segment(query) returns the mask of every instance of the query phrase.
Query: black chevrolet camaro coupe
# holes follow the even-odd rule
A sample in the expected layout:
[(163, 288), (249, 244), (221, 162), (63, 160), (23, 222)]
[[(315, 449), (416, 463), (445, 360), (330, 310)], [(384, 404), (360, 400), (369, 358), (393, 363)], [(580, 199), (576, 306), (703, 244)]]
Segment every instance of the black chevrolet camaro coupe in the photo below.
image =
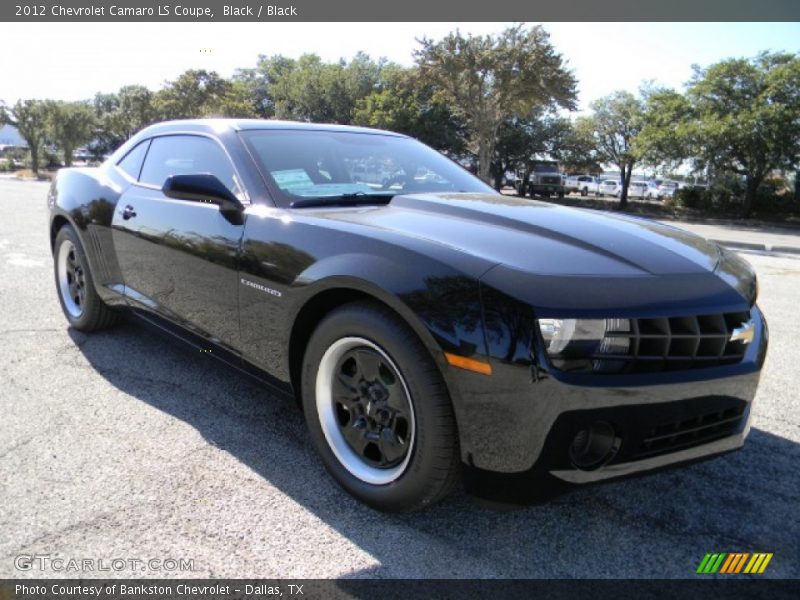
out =
[(139, 132), (97, 169), (61, 169), (48, 194), (56, 287), (65, 316), (73, 328), (86, 332), (112, 326), (126, 312), (299, 399), (312, 441), (329, 473), (352, 495), (381, 510), (405, 510), (433, 503), (462, 481), (470, 492), (488, 499), (518, 502), (538, 501), (567, 488), (691, 462), (740, 448), (749, 430), (751, 408), (767, 346), (767, 327), (756, 303), (757, 283), (751, 266), (731, 252), (680, 229), (623, 215), (579, 210), (500, 195), (453, 162), (411, 138), (387, 132), (349, 127), (252, 120), (192, 120), (161, 123)]

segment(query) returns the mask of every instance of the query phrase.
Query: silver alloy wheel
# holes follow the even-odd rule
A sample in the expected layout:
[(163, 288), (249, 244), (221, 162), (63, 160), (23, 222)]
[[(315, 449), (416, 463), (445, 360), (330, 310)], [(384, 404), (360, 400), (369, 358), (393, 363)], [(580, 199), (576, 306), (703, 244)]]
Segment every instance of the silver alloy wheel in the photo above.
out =
[[(415, 423), (413, 406), (408, 388), (399, 370), (389, 356), (375, 343), (360, 337), (346, 337), (336, 341), (328, 348), (321, 359), (317, 372), (315, 391), (317, 412), (322, 431), (330, 448), (342, 466), (355, 477), (364, 482), (375, 485), (386, 485), (398, 479), (406, 470), (413, 454), (415, 435)], [(342, 405), (334, 396), (335, 380), (339, 375), (342, 360), (350, 353), (356, 351), (364, 351), (376, 354), (391, 371), (396, 380), (391, 385), (400, 384), (397, 391), (403, 394), (408, 407), (402, 445), (405, 453), (397, 461), (387, 462), (387, 466), (378, 466), (378, 461), (373, 461), (355, 451), (343, 432), (346, 428), (342, 423), (337, 411)], [(359, 419), (364, 420), (368, 419), (374, 428), (381, 429), (381, 433), (370, 432), (382, 439), (376, 439), (376, 444), (382, 443), (383, 431), (389, 431), (391, 422), (397, 419), (390, 417), (382, 420), (386, 427), (381, 427), (381, 423), (363, 414), (363, 407)], [(371, 403), (367, 400), (367, 410)], [(350, 424), (356, 421), (355, 417)]]
[(72, 241), (64, 239), (57, 250), (57, 263), (58, 285), (60, 295), (67, 312), (74, 318), (80, 318), (83, 313), (85, 298), (85, 273), (76, 249)]

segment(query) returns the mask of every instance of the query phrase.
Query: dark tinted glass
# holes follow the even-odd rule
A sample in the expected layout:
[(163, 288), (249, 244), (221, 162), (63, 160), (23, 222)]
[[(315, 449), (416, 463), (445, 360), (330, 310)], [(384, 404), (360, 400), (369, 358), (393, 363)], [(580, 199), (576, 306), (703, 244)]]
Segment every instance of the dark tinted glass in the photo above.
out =
[(158, 137), (153, 139), (141, 172), (140, 182), (161, 187), (169, 176), (183, 174), (212, 174), (218, 178), (241, 200), (243, 195), (233, 168), (225, 153), (216, 142), (208, 138), (199, 136), (180, 135)]
[(140, 143), (127, 153), (123, 159), (117, 163), (117, 166), (132, 178), (137, 179), (149, 144), (149, 140)]
[(402, 193), (441, 192), (493, 192), (491, 188), (443, 155), (415, 140), (397, 136), (339, 131), (260, 130), (243, 132), (243, 136), (266, 174), (272, 179), (285, 204), (304, 198), (334, 198), (353, 195), (365, 195), (390, 196)]

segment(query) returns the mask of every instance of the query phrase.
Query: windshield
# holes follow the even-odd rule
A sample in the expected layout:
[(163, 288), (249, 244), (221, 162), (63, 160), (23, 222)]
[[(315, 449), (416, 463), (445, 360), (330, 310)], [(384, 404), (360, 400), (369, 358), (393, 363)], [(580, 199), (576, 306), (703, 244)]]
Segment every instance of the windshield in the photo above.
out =
[(387, 135), (338, 131), (279, 130), (242, 131), (243, 137), (268, 178), (280, 194), (279, 203), (290, 206), (310, 205), (309, 200), (320, 200), (312, 205), (334, 203), (343, 199), (385, 201), (400, 193), (449, 192), (494, 192), (491, 188), (459, 166), (434, 150), (412, 139)]

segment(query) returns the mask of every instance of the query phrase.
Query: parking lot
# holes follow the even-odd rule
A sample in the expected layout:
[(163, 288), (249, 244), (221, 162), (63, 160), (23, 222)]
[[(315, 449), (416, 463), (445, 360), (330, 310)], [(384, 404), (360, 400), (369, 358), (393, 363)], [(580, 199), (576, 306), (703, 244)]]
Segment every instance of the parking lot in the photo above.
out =
[[(800, 577), (800, 368), (800, 321), (797, 304), (800, 293), (800, 255), (744, 254), (760, 274), (760, 303), (770, 323), (770, 349), (754, 411), (754, 425), (743, 451), (679, 470), (577, 491), (547, 504), (508, 511), (482, 506), (461, 492), (425, 512), (386, 516), (357, 503), (328, 477), (308, 441), (301, 412), (289, 401), (274, 397), (241, 375), (130, 324), (89, 336), (68, 329), (55, 295), (47, 233), (46, 184), (0, 180), (0, 539), (0, 577), (104, 576), (473, 578), (520, 577), (691, 577), (706, 552), (771, 552), (775, 554), (763, 577)], [(96, 560), (191, 560), (194, 571), (161, 570), (154, 564), (107, 573), (18, 570), (20, 554)]]

